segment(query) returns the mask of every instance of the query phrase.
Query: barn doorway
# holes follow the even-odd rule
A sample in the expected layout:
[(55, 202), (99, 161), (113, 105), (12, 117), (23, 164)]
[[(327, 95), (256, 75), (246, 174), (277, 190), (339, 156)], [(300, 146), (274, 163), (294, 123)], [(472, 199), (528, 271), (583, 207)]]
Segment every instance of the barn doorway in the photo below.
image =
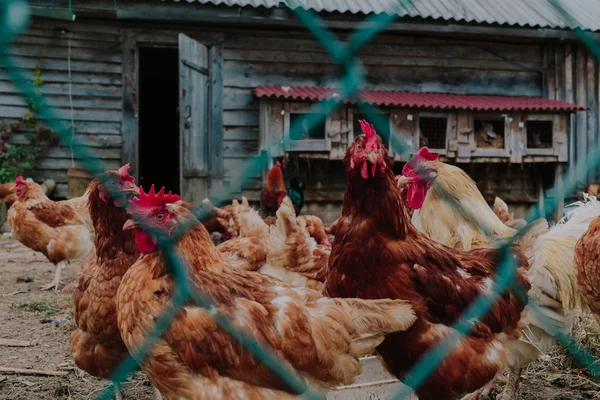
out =
[(139, 48), (139, 121), (138, 148), (139, 170), (139, 184), (147, 190), (154, 183), (158, 191), (161, 186), (176, 193), (180, 193), (180, 150), (178, 106), (178, 50), (165, 48)]

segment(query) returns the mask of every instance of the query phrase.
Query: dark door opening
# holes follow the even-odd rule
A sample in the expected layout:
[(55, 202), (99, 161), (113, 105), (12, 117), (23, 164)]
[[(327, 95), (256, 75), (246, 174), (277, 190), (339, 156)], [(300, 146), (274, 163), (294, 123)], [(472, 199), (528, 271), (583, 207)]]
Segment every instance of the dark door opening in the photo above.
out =
[(138, 136), (139, 146), (139, 183), (146, 191), (154, 183), (157, 191), (163, 186), (169, 191), (180, 194), (180, 154), (178, 107), (178, 50), (161, 48), (140, 48), (139, 56), (139, 132)]

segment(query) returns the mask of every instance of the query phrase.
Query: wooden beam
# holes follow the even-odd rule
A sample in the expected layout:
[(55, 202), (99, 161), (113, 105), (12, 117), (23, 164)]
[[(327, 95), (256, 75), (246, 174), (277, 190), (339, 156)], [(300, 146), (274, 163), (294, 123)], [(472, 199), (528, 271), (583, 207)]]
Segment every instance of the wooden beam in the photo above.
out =
[(4, 339), (0, 338), (0, 346), (15, 347), (28, 347), (32, 346), (32, 342), (31, 341), (27, 341), (11, 339)]
[(5, 373), (12, 373), (26, 375), (33, 375), (56, 376), (65, 376), (69, 374), (69, 372), (63, 371), (51, 371), (31, 369), (27, 369), (7, 367), (0, 367), (0, 372)]
[[(586, 51), (584, 47), (578, 46), (576, 53), (575, 89), (576, 103), (580, 105), (587, 105), (586, 76), (587, 78)], [(576, 155), (577, 163), (581, 163), (586, 161), (588, 148), (587, 137), (587, 111), (577, 111), (576, 132), (575, 140), (577, 144), (577, 153)]]
[(223, 36), (209, 47), (209, 75), (210, 82), (209, 105), (209, 150), (210, 164), (213, 181), (223, 179), (223, 51), (224, 49)]
[[(596, 115), (597, 105), (596, 90), (597, 86), (596, 81), (596, 58), (588, 54), (587, 60), (585, 80), (587, 96), (587, 104), (588, 109), (587, 114), (587, 147), (589, 151), (596, 145), (597, 125)], [(588, 173), (588, 183), (595, 181), (595, 170), (589, 168)]]
[(132, 168), (132, 172), (136, 179), (139, 179), (138, 138), (138, 76), (138, 51), (136, 43), (129, 29), (125, 29), (124, 33), (123, 48), (123, 68), (122, 77), (123, 87), (121, 131), (122, 139), (122, 164), (130, 163)]

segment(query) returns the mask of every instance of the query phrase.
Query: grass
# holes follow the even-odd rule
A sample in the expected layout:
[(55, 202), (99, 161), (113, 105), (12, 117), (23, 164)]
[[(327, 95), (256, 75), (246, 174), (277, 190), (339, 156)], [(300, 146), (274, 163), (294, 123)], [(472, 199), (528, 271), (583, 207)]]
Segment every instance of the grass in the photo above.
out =
[(57, 308), (52, 305), (46, 300), (40, 300), (42, 301), (20, 302), (12, 302), (10, 305), (11, 309), (16, 310), (23, 310), (33, 312), (45, 312), (47, 315), (55, 313), (59, 311)]

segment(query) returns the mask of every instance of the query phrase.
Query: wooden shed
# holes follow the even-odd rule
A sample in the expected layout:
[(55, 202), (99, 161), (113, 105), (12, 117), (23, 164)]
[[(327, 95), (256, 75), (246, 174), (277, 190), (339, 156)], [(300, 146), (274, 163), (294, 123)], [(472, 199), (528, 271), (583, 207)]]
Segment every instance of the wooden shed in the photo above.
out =
[[(141, 185), (157, 184), (182, 193), (187, 200), (200, 201), (210, 193), (230, 192), (258, 201), (265, 171), (248, 168), (251, 161), (261, 157), (284, 159), (287, 179), (298, 177), (305, 181), (307, 210), (330, 220), (337, 215), (346, 181), (340, 159), (356, 131), (360, 100), (376, 106), (390, 118), (390, 140), (401, 140), (413, 150), (426, 143), (471, 174), (490, 201), (498, 194), (510, 203), (528, 204), (539, 200), (539, 192), (552, 186), (564, 167), (586, 157), (587, 149), (596, 143), (600, 109), (598, 62), (582, 47), (549, 3), (542, 0), (524, 0), (517, 2), (478, 0), (476, 9), (465, 0), (452, 0), (447, 8), (432, 0), (414, 0), (409, 8), (398, 8), (396, 1), (347, 0), (343, 2), (299, 1), (300, 6), (315, 13), (343, 44), (367, 17), (384, 12), (398, 14), (398, 18), (356, 53), (367, 77), (358, 94), (305, 138), (288, 138), (290, 120), (301, 117), (316, 100), (335, 94), (339, 67), (321, 45), (296, 19), (283, 0), (98, 0), (65, 2), (60, 0), (32, 0), (33, 21), (28, 31), (16, 40), (9, 52), (33, 80), (37, 69), (43, 82), (39, 88), (77, 138), (113, 168), (129, 161)], [(68, 146), (60, 145), (50, 148), (39, 162), (34, 179), (51, 178), (57, 181), (57, 196), (67, 196), (68, 169), (82, 166)], [(0, 120), (21, 119), (28, 111), (27, 104), (0, 69)], [(600, 37), (600, 7), (597, 1), (586, 0), (569, 5), (569, 13), (596, 38)], [(12, 143), (27, 143), (25, 130), (11, 136)], [(281, 139), (283, 147), (273, 152), (267, 149), (271, 139)], [(400, 170), (403, 155), (393, 154)], [(597, 179), (594, 170), (588, 179)]]

